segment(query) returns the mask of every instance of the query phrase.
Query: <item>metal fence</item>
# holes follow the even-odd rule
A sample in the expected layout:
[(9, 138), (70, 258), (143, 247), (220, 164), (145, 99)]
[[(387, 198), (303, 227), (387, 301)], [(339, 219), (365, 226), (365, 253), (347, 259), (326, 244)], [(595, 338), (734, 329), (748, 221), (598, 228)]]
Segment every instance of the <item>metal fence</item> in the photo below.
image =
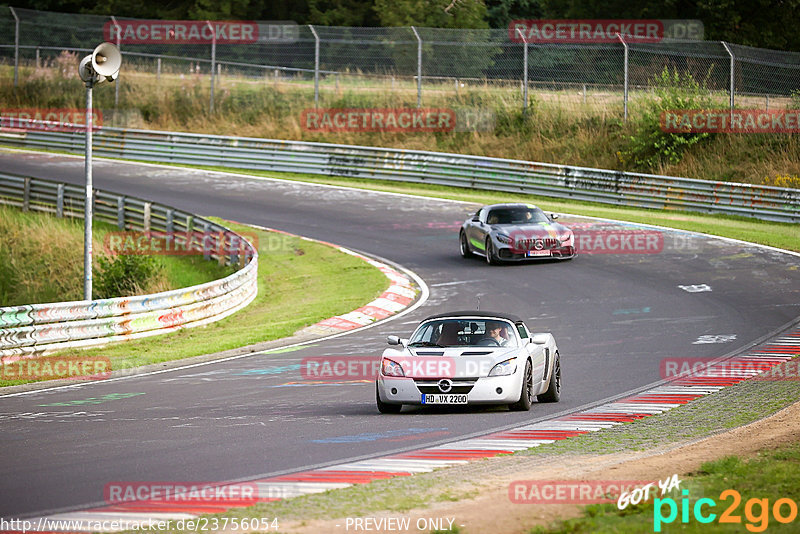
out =
[[(110, 128), (102, 128), (94, 136), (95, 155), (136, 160), (351, 177), (443, 185), (465, 188), (530, 194), (552, 197), (658, 209), (673, 209), (737, 215), (784, 222), (800, 222), (800, 190), (794, 189), (653, 175), (486, 157), (411, 150), (183, 133)], [(79, 132), (56, 132), (31, 129), (10, 133), (0, 132), (0, 143), (20, 147), (55, 149), (75, 153), (84, 150), (84, 135)]]
[[(180, 242), (184, 249), (195, 248), (208, 259), (240, 267), (236, 272), (224, 278), (200, 285), (150, 295), (83, 301), (0, 307), (0, 357), (4, 363), (69, 347), (80, 347), (148, 336), (217, 321), (244, 307), (255, 298), (257, 291), (257, 251), (247, 240), (224, 227), (206, 219), (160, 204), (97, 190), (94, 196), (94, 218), (114, 224), (121, 230), (139, 230), (145, 232), (163, 232)], [(0, 177), (0, 204), (67, 217), (82, 217), (84, 212), (85, 190), (78, 186), (10, 174), (2, 173)]]
[[(122, 44), (127, 69), (209, 76), (212, 89), (217, 75), (269, 78), (314, 85), (314, 104), (342, 85), (353, 91), (401, 91), (416, 93), (417, 106), (424, 105), (426, 92), (459, 92), (476, 85), (511, 88), (523, 107), (528, 104), (528, 88), (571, 104), (589, 101), (619, 105), (623, 114), (627, 112), (628, 99), (647, 92), (664, 68), (689, 74), (710, 90), (729, 95), (731, 107), (739, 98), (756, 96), (769, 108), (769, 98), (786, 99), (800, 89), (800, 53), (782, 52), (713, 41), (666, 40), (656, 43), (630, 42), (553, 44), (530, 43), (510, 39), (507, 29), (449, 29), (402, 27), (370, 28), (346, 27), (296, 26), (292, 40), (271, 40), (267, 37), (248, 44)], [(20, 65), (32, 67), (50, 62), (62, 51), (87, 52), (104, 39), (103, 27), (110, 22), (121, 24), (135, 19), (56, 13), (13, 8), (4, 13), (0, 9), (0, 33), (7, 37), (0, 45), (0, 58), (14, 64), (16, 84)]]

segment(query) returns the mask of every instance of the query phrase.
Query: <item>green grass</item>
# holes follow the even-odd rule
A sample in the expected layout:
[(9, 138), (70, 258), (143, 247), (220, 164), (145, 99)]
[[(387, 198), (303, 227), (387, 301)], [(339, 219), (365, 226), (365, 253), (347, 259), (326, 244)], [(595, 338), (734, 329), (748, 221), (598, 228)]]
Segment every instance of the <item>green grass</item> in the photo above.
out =
[[(0, 306), (83, 300), (83, 219), (58, 218), (43, 212), (23, 212), (15, 207), (0, 206)], [(142, 293), (155, 293), (204, 283), (227, 276), (234, 271), (230, 268), (192, 256), (157, 256), (153, 258), (159, 271), (140, 289)], [(93, 258), (96, 273), (99, 257), (104, 255), (103, 244), (106, 234), (117, 231), (116, 226), (100, 221), (93, 221)]]
[[(798, 518), (788, 524), (782, 524), (774, 519), (773, 506), (778, 499), (791, 499), (796, 505), (800, 500), (800, 444), (796, 443), (774, 450), (760, 453), (754, 457), (747, 459), (731, 456), (703, 464), (699, 471), (684, 479), (681, 486), (689, 491), (687, 497), (689, 510), (688, 521), (683, 525), (681, 514), (683, 496), (677, 492), (663, 498), (675, 500), (677, 516), (671, 523), (662, 525), (659, 531), (696, 533), (715, 532), (797, 532)], [(530, 530), (530, 534), (560, 534), (603, 533), (636, 534), (654, 531), (655, 500), (618, 510), (616, 503), (585, 506), (582, 517), (560, 521), (547, 527), (538, 527)], [(713, 499), (715, 506), (705, 505), (702, 510), (704, 514), (715, 513), (717, 518), (707, 525), (697, 521), (692, 512), (699, 498)], [(733, 517), (739, 516), (741, 523), (719, 523), (720, 515), (730, 507)], [(724, 490), (736, 490), (741, 497), (741, 502), (734, 508), (734, 497), (720, 496)], [(768, 507), (765, 511), (760, 505), (747, 504), (752, 499), (768, 499)], [(659, 517), (669, 517), (669, 505), (661, 503)], [(782, 514), (787, 517), (790, 512), (789, 505), (783, 504)], [(749, 507), (751, 516), (746, 515)]]
[[(63, 350), (57, 356), (108, 356), (113, 370), (117, 370), (218, 352), (261, 342), (287, 337), (302, 328), (329, 317), (351, 311), (375, 298), (388, 287), (389, 282), (382, 273), (362, 260), (325, 245), (291, 236), (258, 230), (225, 221), (219, 221), (233, 230), (258, 235), (259, 245), (258, 296), (248, 306), (229, 317), (206, 326), (187, 329), (172, 333), (85, 350)], [(22, 383), (17, 381), (0, 381), (0, 387)]]

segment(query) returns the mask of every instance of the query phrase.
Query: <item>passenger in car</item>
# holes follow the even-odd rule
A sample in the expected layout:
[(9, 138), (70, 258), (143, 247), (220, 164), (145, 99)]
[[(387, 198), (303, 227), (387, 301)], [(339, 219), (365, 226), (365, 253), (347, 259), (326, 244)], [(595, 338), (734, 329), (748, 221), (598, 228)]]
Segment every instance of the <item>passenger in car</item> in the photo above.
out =
[(441, 332), (436, 342), (437, 344), (445, 347), (459, 344), (458, 334), (460, 329), (459, 323), (455, 322), (447, 322), (442, 325)]

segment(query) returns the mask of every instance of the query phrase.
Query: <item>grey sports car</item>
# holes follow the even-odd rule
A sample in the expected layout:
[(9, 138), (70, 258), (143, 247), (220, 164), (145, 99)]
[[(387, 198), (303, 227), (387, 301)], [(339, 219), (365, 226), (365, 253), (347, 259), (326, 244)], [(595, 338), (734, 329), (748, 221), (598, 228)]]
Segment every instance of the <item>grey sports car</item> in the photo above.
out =
[(506, 261), (518, 261), (536, 259), (572, 259), (576, 254), (574, 234), (569, 228), (554, 221), (558, 217), (554, 214), (549, 216), (533, 204), (510, 203), (484, 206), (463, 223), (459, 237), (461, 255), (466, 258), (475, 254), (483, 256), (490, 265)]

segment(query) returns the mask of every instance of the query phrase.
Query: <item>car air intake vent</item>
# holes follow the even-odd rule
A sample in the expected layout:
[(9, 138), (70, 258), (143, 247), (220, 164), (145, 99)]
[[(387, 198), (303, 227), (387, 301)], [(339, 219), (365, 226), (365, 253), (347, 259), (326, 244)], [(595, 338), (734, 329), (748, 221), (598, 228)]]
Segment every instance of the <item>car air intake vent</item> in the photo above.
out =
[(478, 356), (490, 354), (493, 352), (491, 351), (465, 351), (461, 353), (461, 356)]
[(417, 351), (416, 354), (422, 356), (441, 356), (445, 353), (440, 351), (439, 352), (427, 351)]

